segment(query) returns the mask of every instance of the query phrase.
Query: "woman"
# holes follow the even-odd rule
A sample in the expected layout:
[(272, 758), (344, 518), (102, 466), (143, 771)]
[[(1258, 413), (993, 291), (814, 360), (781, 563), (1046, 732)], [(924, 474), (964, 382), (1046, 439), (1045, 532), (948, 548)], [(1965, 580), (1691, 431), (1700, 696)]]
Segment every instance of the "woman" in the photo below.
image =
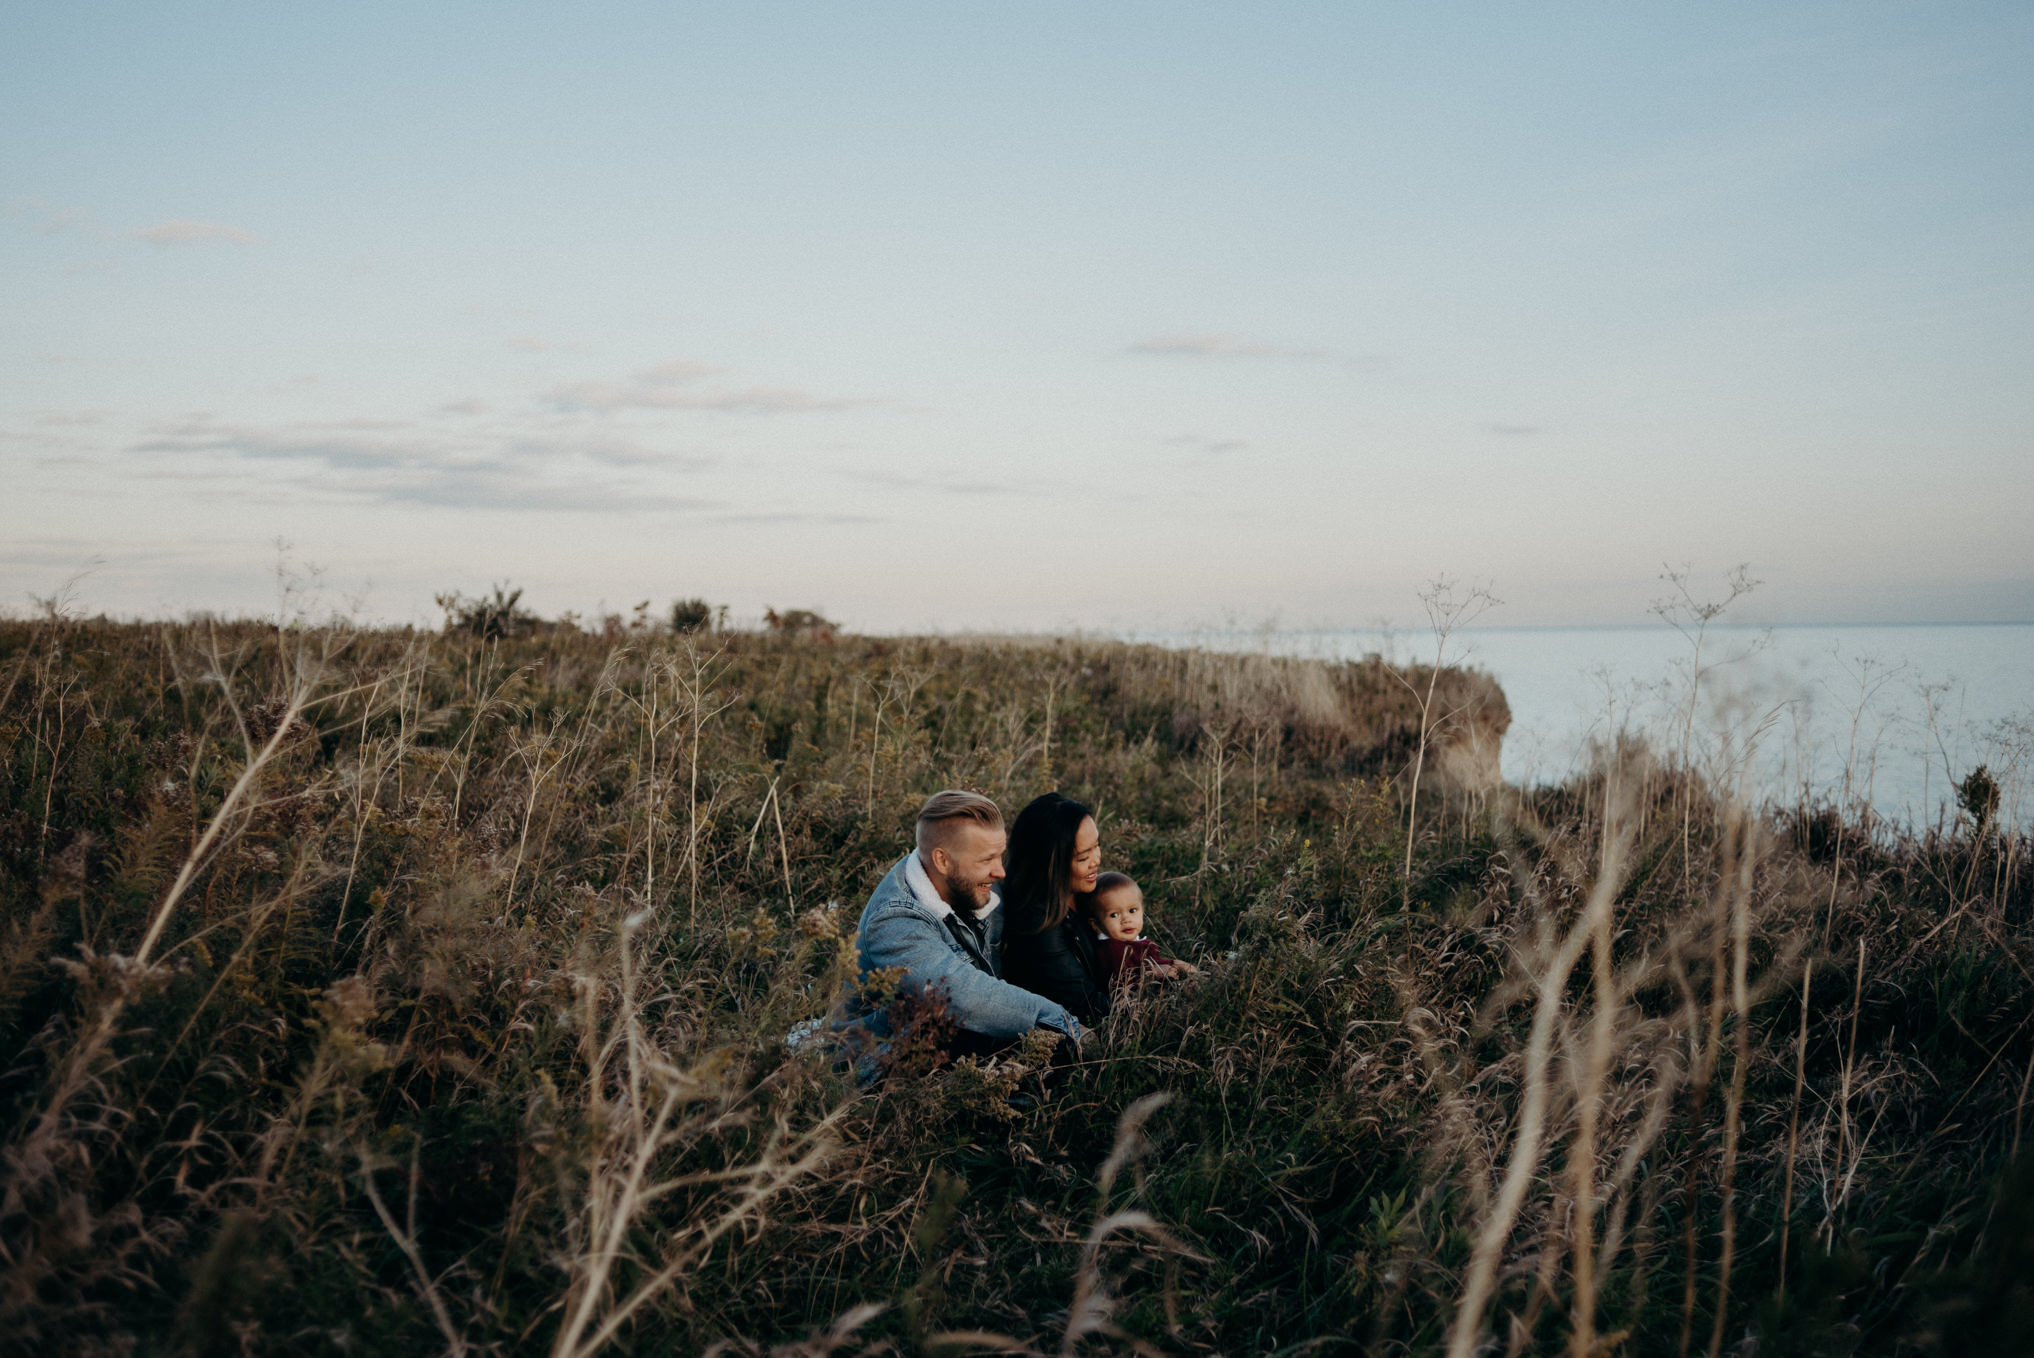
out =
[(1098, 829), (1091, 808), (1055, 792), (1037, 797), (1020, 812), (1010, 830), (1002, 889), (1005, 915), (1004, 978), (1011, 983), (1057, 1003), (1087, 1024), (1105, 1018), (1110, 1007), (1091, 930), (1083, 927), (1074, 905), (1077, 896), (1094, 890), (1101, 863)]

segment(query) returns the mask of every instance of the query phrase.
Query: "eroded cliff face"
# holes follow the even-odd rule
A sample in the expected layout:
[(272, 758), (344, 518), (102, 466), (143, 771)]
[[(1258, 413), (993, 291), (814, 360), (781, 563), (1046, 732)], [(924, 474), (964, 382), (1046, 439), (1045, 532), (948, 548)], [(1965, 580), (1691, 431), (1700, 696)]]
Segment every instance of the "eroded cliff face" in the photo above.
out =
[(1512, 719), (1504, 696), (1493, 680), (1489, 680), (1493, 698), (1448, 716), (1437, 732), (1429, 732), (1428, 768), (1422, 775), (1423, 785), (1429, 777), (1434, 778), (1437, 791), (1485, 794), (1504, 786), (1501, 770), (1502, 742)]
[[(1422, 795), (1430, 791), (1441, 793), (1485, 794), (1503, 786), (1501, 770), (1502, 741), (1512, 721), (1506, 697), (1494, 678), (1480, 671), (1443, 668), (1433, 686), (1424, 765), (1421, 774)], [(1417, 753), (1418, 712), (1412, 713), (1412, 742)], [(1428, 670), (1416, 671), (1423, 691)], [(1409, 778), (1410, 768), (1400, 778)]]
[[(1495, 678), (1476, 670), (1391, 665), (1374, 655), (1348, 662), (1113, 645), (1084, 653), (1084, 682), (1103, 702), (1130, 689), (1129, 674), (1112, 674), (1117, 665), (1136, 672), (1138, 689), (1147, 694), (1155, 673), (1170, 680), (1172, 732), (1177, 740), (1196, 743), (1211, 733), (1248, 742), (1256, 732), (1272, 733), (1289, 754), (1358, 776), (1387, 778), (1405, 786), (1419, 761), (1421, 795), (1484, 794), (1501, 787), (1501, 745), (1512, 721), (1508, 703)], [(1424, 761), (1420, 760), (1422, 724), (1426, 740)]]

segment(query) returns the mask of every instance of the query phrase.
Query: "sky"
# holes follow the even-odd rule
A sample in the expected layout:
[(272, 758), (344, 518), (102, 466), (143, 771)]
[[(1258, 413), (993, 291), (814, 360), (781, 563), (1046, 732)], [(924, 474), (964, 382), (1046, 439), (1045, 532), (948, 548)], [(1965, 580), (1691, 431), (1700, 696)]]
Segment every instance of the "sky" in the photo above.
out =
[(1226, 626), (1351, 627), (1418, 617), (1417, 593), (1438, 576), (1489, 586), (1508, 625), (1641, 623), (1669, 565), (1716, 584), (1739, 562), (1763, 582), (1743, 616), (1778, 622), (2034, 620), (2034, 9), (2019, 3), (1422, 4), (1166, 3), (91, 4), (0, 3), (0, 609), (56, 596), (121, 617), (271, 611), (280, 590), (373, 620), (435, 620), (434, 595), (509, 583), (546, 616), (701, 596), (741, 617), (806, 606), (861, 630), (1134, 630)]

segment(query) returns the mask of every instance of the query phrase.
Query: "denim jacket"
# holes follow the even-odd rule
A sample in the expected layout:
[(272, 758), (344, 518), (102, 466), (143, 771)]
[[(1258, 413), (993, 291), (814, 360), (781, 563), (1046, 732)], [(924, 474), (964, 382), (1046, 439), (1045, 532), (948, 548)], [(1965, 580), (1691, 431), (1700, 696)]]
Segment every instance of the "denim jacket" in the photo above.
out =
[[(992, 1038), (1016, 1037), (1038, 1026), (1079, 1038), (1080, 1024), (1061, 1006), (1001, 979), (1003, 913), (998, 902), (972, 925), (950, 912), (944, 919), (913, 892), (907, 871), (915, 851), (899, 861), (876, 888), (860, 918), (856, 940), (861, 973), (884, 968), (904, 967), (904, 989), (912, 993), (937, 988), (946, 994), (949, 1014), (961, 1028)], [(867, 1009), (850, 996), (850, 1018), (882, 1040), (891, 1036), (884, 1013)]]

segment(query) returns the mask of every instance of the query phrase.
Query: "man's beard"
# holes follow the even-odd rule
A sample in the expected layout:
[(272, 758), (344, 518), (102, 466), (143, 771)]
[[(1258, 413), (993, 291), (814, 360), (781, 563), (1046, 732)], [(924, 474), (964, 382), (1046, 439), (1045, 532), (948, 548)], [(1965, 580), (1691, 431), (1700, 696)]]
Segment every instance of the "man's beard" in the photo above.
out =
[(949, 890), (954, 899), (949, 903), (956, 907), (978, 912), (988, 905), (993, 887), (993, 882), (985, 879), (975, 883), (962, 882), (950, 877), (948, 881)]

